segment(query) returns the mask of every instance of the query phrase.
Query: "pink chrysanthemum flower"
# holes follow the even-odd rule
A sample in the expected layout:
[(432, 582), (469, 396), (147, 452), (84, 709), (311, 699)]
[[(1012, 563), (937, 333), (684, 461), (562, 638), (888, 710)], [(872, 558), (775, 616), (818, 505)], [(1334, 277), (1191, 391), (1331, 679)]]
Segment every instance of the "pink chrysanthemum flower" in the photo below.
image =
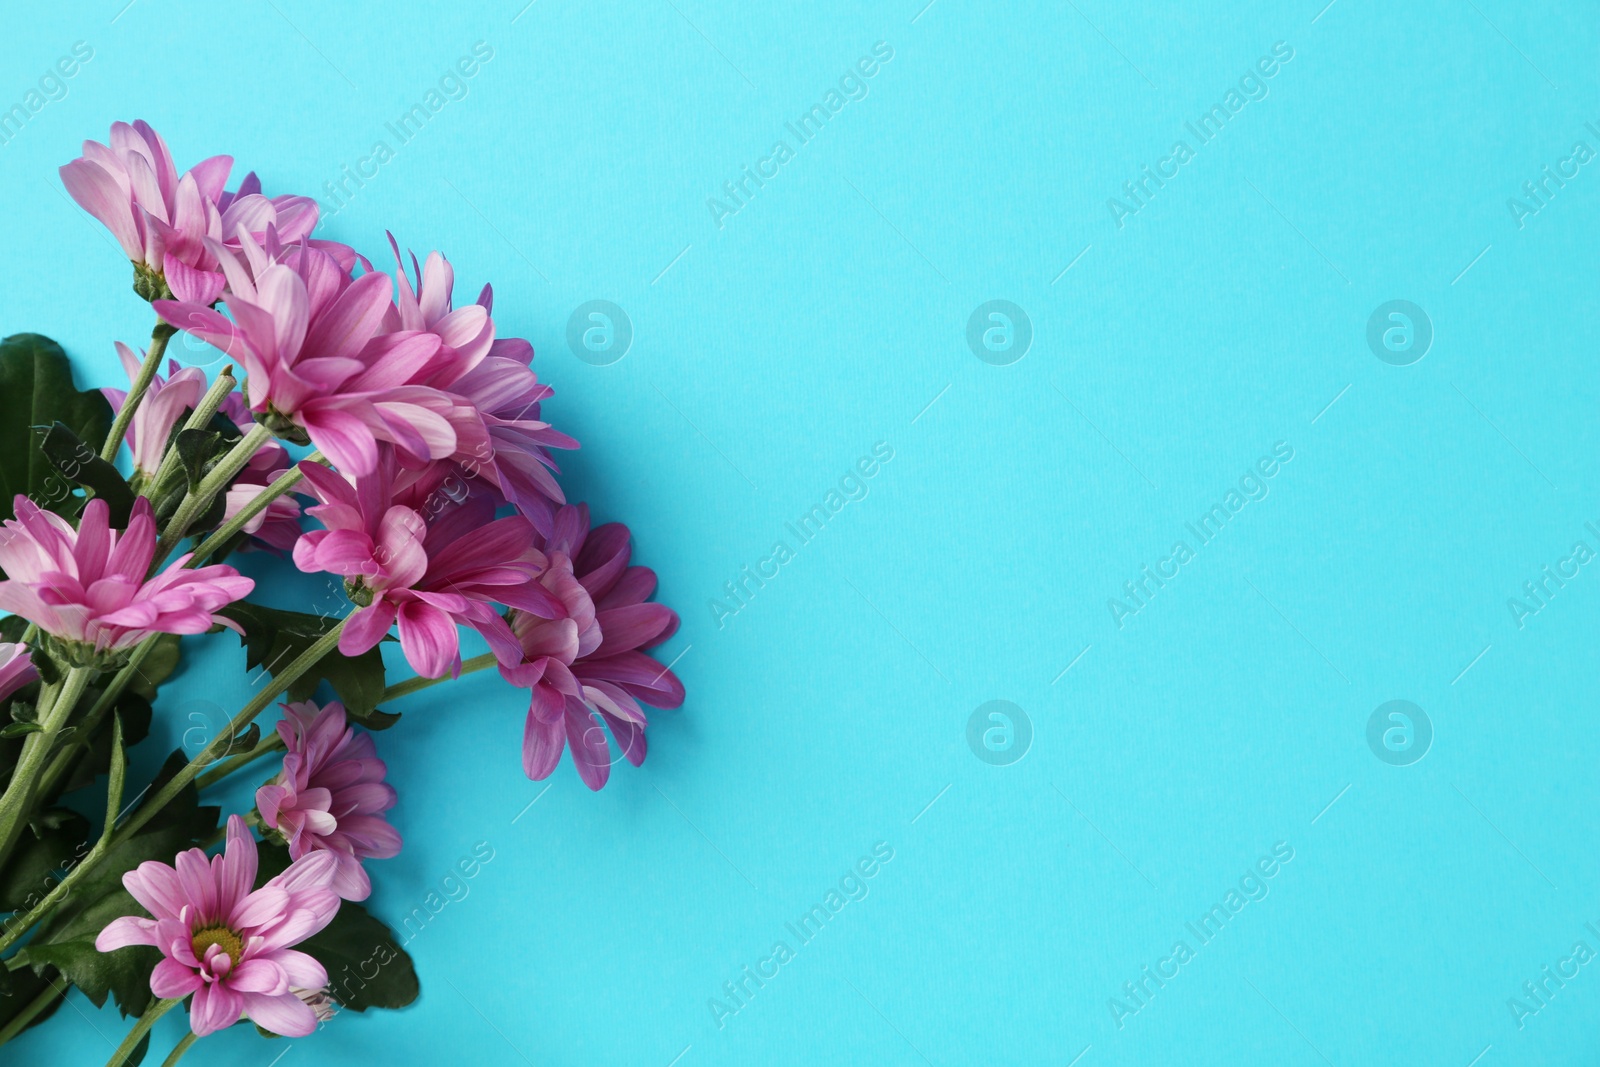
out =
[[(237, 249), (242, 236), (251, 235), (260, 240), (271, 234), (285, 245), (308, 238), (318, 220), (318, 206), (312, 198), (300, 196), (264, 197), (257, 177), (250, 173), (235, 192), (224, 188), (233, 160), (228, 156), (211, 156), (180, 177), (165, 142), (146, 122), (114, 123), (109, 146), (86, 140), (82, 156), (59, 169), (64, 184), (75, 201), (110, 230), (136, 268), (136, 289), (152, 301), (169, 291), (177, 300), (209, 306), (221, 296), (228, 282), (220, 261), (225, 249)], [(356, 259), (354, 251), (334, 242), (312, 242), (346, 261), (347, 269)]]
[(191, 1030), (202, 1037), (227, 1027), (245, 1017), (274, 1033), (291, 1037), (307, 1036), (317, 1028), (317, 1013), (292, 990), (321, 988), (329, 979), (322, 963), (293, 947), (327, 926), (340, 908), (340, 896), (328, 885), (336, 862), (331, 853), (316, 852), (299, 859), (259, 889), (252, 891), (258, 868), (258, 848), (242, 817), (229, 817), (224, 854), (209, 858), (198, 847), (179, 854), (173, 866), (149, 860), (123, 875), (123, 885), (153, 918), (129, 916), (112, 920), (96, 938), (96, 948), (104, 953), (131, 945), (150, 945), (164, 953), (150, 977), (151, 992), (162, 999), (194, 995), (190, 1008)]
[(59, 168), (64, 185), (75, 201), (110, 230), (128, 257), (141, 272), (138, 289), (149, 299), (162, 293), (158, 281), (163, 275), (172, 292), (182, 299), (209, 304), (220, 295), (223, 279), (208, 269), (214, 261), (205, 246), (205, 237), (223, 237), (223, 221), (215, 202), (222, 196), (233, 159), (224, 155), (210, 157), (180, 177), (164, 140), (143, 120), (131, 124), (117, 122), (111, 127), (110, 146), (85, 140), (82, 157)]
[(433, 678), (460, 673), (459, 625), (471, 626), (486, 639), (502, 663), (516, 663), (521, 653), (509, 626), (493, 605), (498, 603), (535, 613), (558, 614), (561, 606), (535, 580), (545, 567), (545, 556), (535, 548), (536, 530), (521, 516), (494, 519), (496, 500), (476, 493), (427, 517), (415, 508), (395, 501), (397, 474), (393, 451), (385, 448), (374, 474), (351, 481), (317, 464), (301, 464), (309, 488), (323, 503), (306, 509), (327, 528), (309, 532), (294, 546), (295, 565), (307, 573), (325, 572), (344, 576), (347, 592), (359, 608), (348, 621), (338, 647), (348, 657), (373, 649), (397, 623), (401, 645), (409, 663), (420, 675)]
[(593, 791), (606, 785), (612, 760), (607, 735), (593, 716), (598, 714), (618, 743), (622, 756), (637, 767), (645, 760), (647, 719), (640, 704), (669, 709), (681, 706), (686, 692), (676, 676), (644, 651), (670, 638), (680, 625), (676, 613), (664, 605), (647, 602), (657, 586), (654, 571), (630, 564), (630, 534), (627, 526), (614, 522), (591, 530), (587, 505), (564, 506), (556, 513), (553, 533), (543, 545), (550, 564), (539, 580), (562, 604), (564, 612), (552, 620), (513, 610), (511, 624), (523, 652), (523, 663), (500, 671), (513, 684), (533, 690), (523, 741), (523, 769), (535, 781), (551, 775), (568, 743), (581, 778)]
[(38, 673), (32, 662), (28, 649), (25, 644), (0, 642), (0, 702), (4, 701), (25, 686), (38, 679)]
[(244, 257), (222, 250), (219, 258), (229, 283), (225, 302), (232, 320), (201, 303), (157, 300), (154, 307), (165, 320), (222, 350), (245, 368), (249, 409), (280, 437), (312, 442), (342, 470), (367, 475), (376, 467), (378, 441), (387, 441), (420, 460), (448, 458), (458, 443), (450, 419), (459, 403), (437, 390), (406, 384), (440, 347), (437, 335), (423, 331), (383, 332), (394, 284), (388, 275), (371, 271), (353, 280), (332, 254), (304, 245), (263, 249), (247, 235), (241, 237)]
[(9, 579), (0, 583), (0, 608), (37, 624), (50, 638), (65, 644), (69, 660), (86, 665), (131, 648), (152, 633), (201, 634), (217, 623), (238, 628), (214, 612), (250, 593), (255, 583), (224, 564), (186, 570), (190, 555), (181, 556), (154, 578), (146, 579), (156, 549), (157, 533), (149, 499), (139, 498), (126, 531), (111, 530), (107, 503), (99, 498), (89, 501), (77, 528), (19, 494), (14, 501), (16, 517), (0, 528), (0, 565)]
[(397, 300), (389, 318), (391, 328), (428, 331), (440, 337), (440, 349), (410, 381), (443, 391), (460, 402), (452, 422), (458, 441), (452, 460), (474, 477), (483, 477), (543, 533), (549, 534), (555, 508), (566, 500), (554, 476), (558, 469), (549, 449), (577, 449), (577, 441), (540, 420), (540, 403), (554, 393), (529, 367), (534, 354), (530, 343), (516, 338), (497, 339), (492, 317), (493, 289), (485, 285), (477, 303), (453, 309), (454, 269), (439, 252), (431, 252), (423, 267), (412, 257), (415, 279), (409, 276), (391, 235), (397, 261)]
[(383, 781), (388, 768), (377, 756), (372, 736), (348, 726), (344, 706), (335, 701), (320, 709), (312, 702), (282, 705), (286, 714), (276, 727), (287, 748), (280, 774), (256, 791), (256, 804), (266, 825), (282, 833), (295, 860), (319, 850), (330, 852), (338, 863), (331, 883), (342, 898), (353, 901), (366, 900), (372, 890), (362, 859), (387, 859), (399, 854), (401, 836), (383, 816), (397, 801), (395, 789)]
[[(181, 367), (175, 359), (168, 364), (168, 377), (155, 376), (134, 415), (126, 436), (136, 472), (148, 478), (153, 476), (160, 466), (172, 431), (200, 402), (208, 387), (206, 376), (199, 368)], [(115, 346), (120, 360), (131, 382), (137, 375), (143, 358), (120, 341)], [(127, 391), (108, 387), (100, 390), (115, 411), (120, 412), (127, 396)]]

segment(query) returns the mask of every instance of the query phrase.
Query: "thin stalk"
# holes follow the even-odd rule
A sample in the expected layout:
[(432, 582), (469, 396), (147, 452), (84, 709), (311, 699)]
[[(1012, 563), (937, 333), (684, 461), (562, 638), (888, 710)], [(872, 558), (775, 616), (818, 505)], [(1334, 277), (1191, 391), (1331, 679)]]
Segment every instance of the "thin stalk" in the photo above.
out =
[(132, 1053), (157, 1020), (179, 1003), (181, 998), (174, 998), (155, 1001), (139, 1019), (107, 1063), (107, 1067), (121, 1067), (128, 1062)]
[(65, 990), (57, 986), (54, 978), (48, 978), (46, 987), (34, 1000), (30, 1002), (0, 1030), (0, 1045), (4, 1045), (19, 1034), (44, 1010), (54, 1001), (65, 994)]
[(70, 768), (79, 751), (90, 744), (104, 716), (118, 701), (153, 650), (159, 638), (166, 635), (157, 634), (145, 640), (135, 647), (128, 663), (112, 678), (100, 697), (91, 708), (73, 739), (48, 765), (41, 780), (41, 793), (48, 794)]
[(117, 414), (102, 449), (101, 458), (109, 462), (114, 461), (137, 409), (157, 374), (169, 340), (176, 331), (175, 327), (159, 320), (152, 332), (151, 346), (132, 383), (120, 410)]
[(113, 831), (120, 813), (126, 777), (126, 754), (123, 747), (123, 734), (120, 716), (113, 714), (113, 723), (106, 810), (102, 835), (108, 835)]
[[(240, 512), (207, 537), (194, 549), (193, 560), (197, 564), (210, 556), (246, 527), (250, 521), (262, 512), (275, 500), (292, 490), (305, 477), (297, 464), (287, 471), (242, 508)], [(327, 463), (321, 453), (317, 451), (304, 462)]]
[[(380, 703), (389, 702), (453, 679), (448, 675), (439, 678), (416, 677), (386, 688), (380, 699)], [(464, 661), (460, 673), (463, 675), (483, 670), (496, 665), (496, 659), (494, 653), (486, 653)]]
[[(208, 426), (223, 401), (237, 385), (231, 366), (226, 368), (208, 390), (183, 426), (183, 430), (202, 429)], [(168, 449), (157, 471), (141, 492), (141, 496), (152, 497), (157, 489), (178, 471), (181, 460), (176, 447)]]
[(174, 1067), (193, 1044), (199, 1040), (199, 1035), (190, 1030), (179, 1042), (163, 1062), (163, 1067)]
[(196, 778), (255, 717), (325, 656), (336, 649), (346, 623), (347, 617), (268, 683), (201, 752), (150, 798), (122, 826), (104, 834), (86, 857), (36, 906), (12, 924), (0, 940), (0, 953), (7, 951), (66, 895), (86, 873), (94, 870), (112, 848), (131, 837)]
[(90, 667), (76, 667), (71, 669), (64, 680), (50, 693), (47, 706), (41, 706), (40, 730), (27, 735), (8, 787), (0, 801), (0, 862), (8, 856), (22, 828), (26, 824), (38, 783), (39, 770), (48, 757), (56, 739), (96, 672)]
[[(268, 706), (325, 656), (336, 649), (347, 621), (347, 617), (287, 667), (233, 717), (226, 729), (222, 731), (193, 759), (139, 809), (118, 832), (117, 837), (122, 840), (133, 834), (191, 782), (232, 743), (234, 738)], [(85, 863), (72, 873), (77, 874), (89, 866)]]
[(199, 777), (196, 783), (197, 789), (203, 790), (226, 778), (235, 772), (273, 752), (284, 748), (283, 738), (275, 731), (268, 735), (252, 750), (231, 757)]
[(158, 567), (175, 546), (186, 536), (189, 527), (220, 492), (224, 491), (254, 455), (272, 436), (271, 431), (257, 423), (201, 482), (197, 488), (188, 493), (159, 539), (152, 568)]

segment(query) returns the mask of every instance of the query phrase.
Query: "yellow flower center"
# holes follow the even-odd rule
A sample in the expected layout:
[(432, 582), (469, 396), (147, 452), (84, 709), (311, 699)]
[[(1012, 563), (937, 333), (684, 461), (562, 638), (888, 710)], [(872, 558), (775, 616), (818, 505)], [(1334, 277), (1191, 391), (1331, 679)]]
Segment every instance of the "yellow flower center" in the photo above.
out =
[(209, 948), (214, 945), (220, 946), (230, 958), (233, 966), (237, 967), (241, 959), (244, 947), (238, 934), (226, 927), (218, 926), (200, 930), (194, 933), (192, 940), (192, 948), (197, 958), (203, 962)]

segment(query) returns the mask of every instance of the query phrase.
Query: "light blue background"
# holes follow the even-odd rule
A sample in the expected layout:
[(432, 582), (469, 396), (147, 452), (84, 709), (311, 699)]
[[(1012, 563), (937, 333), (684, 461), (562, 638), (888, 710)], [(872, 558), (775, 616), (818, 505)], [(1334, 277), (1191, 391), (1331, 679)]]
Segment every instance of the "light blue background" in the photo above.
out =
[[(117, 118), (147, 117), (186, 164), (228, 151), (276, 192), (321, 192), (480, 39), (495, 56), (321, 231), (380, 256), (386, 227), (416, 249), (445, 248), (468, 296), (492, 279), (503, 331), (532, 338), (555, 422), (582, 440), (565, 482), (603, 518), (626, 520), (685, 625), (665, 650), (690, 691), (683, 710), (654, 717), (649, 762), (591, 796), (565, 762), (547, 791), (519, 774), (522, 697), (489, 675), (412, 699), (379, 744), (399, 788), (403, 856), (374, 866), (374, 911), (397, 926), (481, 840), (496, 856), (410, 943), (425, 993), (404, 1013), (344, 1014), (312, 1039), (267, 1044), (244, 1028), (196, 1047), (194, 1063), (777, 1064), (1584, 1064), (1600, 1051), (1600, 964), (1590, 963), (1520, 1030), (1506, 1002), (1600, 925), (1593, 641), (1600, 618), (1600, 567), (1590, 564), (1520, 630), (1506, 603), (1600, 519), (1594, 326), (1600, 163), (1591, 163), (1520, 229), (1506, 201), (1581, 140), (1600, 151), (1599, 21), (1590, 5), (1471, 0), (1193, 3), (734, 3), (721, 0), (467, 4), (113, 1), (7, 18), (0, 103), (8, 106), (79, 39), (95, 58), (0, 151), (6, 241), (0, 329), (55, 335), (94, 385), (119, 382), (111, 341), (142, 342), (150, 325), (116, 249), (61, 193), (54, 169)], [(705, 205), (882, 40), (895, 58), (722, 229)], [(1106, 605), (1281, 440), (1295, 458), (1122, 629)], [(1281, 40), (1295, 57), (1120, 230), (1106, 204)], [(709, 603), (881, 440), (895, 458), (734, 617), (717, 624)], [(7, 1063), (101, 1063), (127, 1024), (75, 997), (57, 1020), (0, 1054)], [(224, 637), (195, 648), (147, 764), (194, 726), (180, 702), (243, 701), (243, 653)], [(608, 368), (580, 362), (564, 341), (571, 310), (598, 297), (625, 307), (636, 330), (631, 352)], [(980, 763), (964, 741), (968, 715), (989, 699), (1013, 700), (1032, 719), (1032, 751), (1011, 767)], [(991, 367), (966, 347), (968, 314), (996, 297), (1025, 308), (1036, 336), (1020, 363)], [(1388, 366), (1366, 347), (1368, 314), (1397, 297), (1424, 307), (1436, 336), (1415, 366)], [(1397, 697), (1425, 708), (1436, 734), (1422, 762), (1393, 768), (1367, 748), (1368, 715)], [(1295, 855), (1210, 946), (1185, 931), (1279, 841)], [(785, 931), (879, 841), (895, 856), (808, 946)], [(1197, 956), (1120, 1029), (1107, 1002), (1182, 937)], [(719, 1030), (707, 1002), (782, 938), (797, 955)], [(318, 587), (286, 582), (272, 596), (304, 607)], [(182, 1032), (175, 1016), (159, 1025), (153, 1063)]]

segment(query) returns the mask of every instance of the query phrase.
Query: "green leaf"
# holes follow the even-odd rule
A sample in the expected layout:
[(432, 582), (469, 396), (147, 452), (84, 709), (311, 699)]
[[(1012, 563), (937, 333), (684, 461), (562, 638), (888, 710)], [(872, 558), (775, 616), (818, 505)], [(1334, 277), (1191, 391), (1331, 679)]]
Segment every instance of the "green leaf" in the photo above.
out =
[(46, 964), (56, 967), (97, 1007), (103, 1007), (108, 994), (114, 997), (124, 1016), (140, 1016), (153, 1000), (149, 985), (151, 972), (163, 956), (158, 949), (144, 945), (130, 946), (110, 952), (100, 952), (91, 938), (68, 941), (52, 940), (47, 944), (29, 945), (17, 952), (16, 959), (41, 971)]
[(174, 633), (157, 636), (153, 650), (148, 654), (127, 687), (127, 691), (138, 695), (149, 701), (155, 701), (158, 688), (175, 672), (181, 660), (181, 637)]
[(42, 728), (40, 724), (35, 721), (15, 721), (0, 729), (0, 738), (8, 739), (22, 736), (29, 733), (41, 732)]
[(0, 872), (0, 912), (24, 911), (36, 904), (53, 889), (58, 880), (57, 873), (74, 864), (87, 853), (90, 843), (90, 823), (80, 814), (64, 809), (54, 809), (45, 813), (21, 834), (14, 852)]
[(176, 445), (191, 491), (198, 489), (204, 478), (230, 450), (232, 443), (221, 434), (207, 429), (184, 429), (177, 434)]
[[(144, 697), (131, 693), (126, 693), (112, 706), (111, 713), (102, 719), (96, 731), (62, 782), (61, 793), (68, 793), (92, 784), (109, 767), (113, 715), (121, 719), (125, 747), (131, 747), (144, 739), (149, 733), (153, 716), (151, 705)], [(101, 696), (102, 690), (93, 686), (80, 706), (85, 714)]]
[(38, 1025), (51, 1017), (63, 1002), (68, 986), (57, 978), (53, 969), (42, 975), (26, 969), (11, 972), (0, 968), (0, 1029), (8, 1024), (35, 1000), (48, 989), (56, 989), (59, 993), (52, 998), (51, 1003), (37, 1014), (25, 1029)]
[[(388, 927), (359, 904), (343, 901), (336, 916), (326, 928), (295, 947), (315, 957), (329, 973), (329, 993), (344, 1007), (360, 1012), (371, 1008), (398, 1009), (413, 1003), (420, 993), (420, 986), (411, 957), (401, 947)], [(288, 849), (270, 841), (261, 844), (257, 887), (289, 866)]]
[(349, 718), (357, 722), (369, 730), (380, 731), (388, 729), (397, 723), (401, 717), (401, 713), (389, 713), (375, 708), (369, 712), (361, 713), (350, 712)]
[[(241, 640), (247, 651), (247, 666), (252, 670), (263, 667), (274, 674), (284, 669), (338, 624), (339, 619), (268, 608), (240, 600), (217, 613), (237, 622), (245, 632)], [(330, 683), (350, 714), (359, 721), (372, 714), (387, 684), (380, 649), (374, 648), (356, 657), (346, 657), (334, 649), (289, 688), (289, 698), (296, 701), (309, 699), (323, 679)]]
[(73, 515), (82, 503), (70, 493), (71, 487), (56, 474), (35, 440), (33, 427), (62, 423), (96, 452), (102, 447), (113, 418), (110, 405), (99, 392), (77, 390), (68, 358), (57, 343), (38, 334), (17, 334), (0, 341), (0, 521), (14, 516), (13, 503), (14, 495), (28, 495), (43, 507)]
[(56, 471), (69, 481), (92, 491), (95, 496), (106, 501), (110, 512), (110, 525), (115, 528), (126, 529), (136, 498), (128, 483), (114, 465), (104, 460), (63, 423), (58, 421), (42, 433), (40, 447)]

